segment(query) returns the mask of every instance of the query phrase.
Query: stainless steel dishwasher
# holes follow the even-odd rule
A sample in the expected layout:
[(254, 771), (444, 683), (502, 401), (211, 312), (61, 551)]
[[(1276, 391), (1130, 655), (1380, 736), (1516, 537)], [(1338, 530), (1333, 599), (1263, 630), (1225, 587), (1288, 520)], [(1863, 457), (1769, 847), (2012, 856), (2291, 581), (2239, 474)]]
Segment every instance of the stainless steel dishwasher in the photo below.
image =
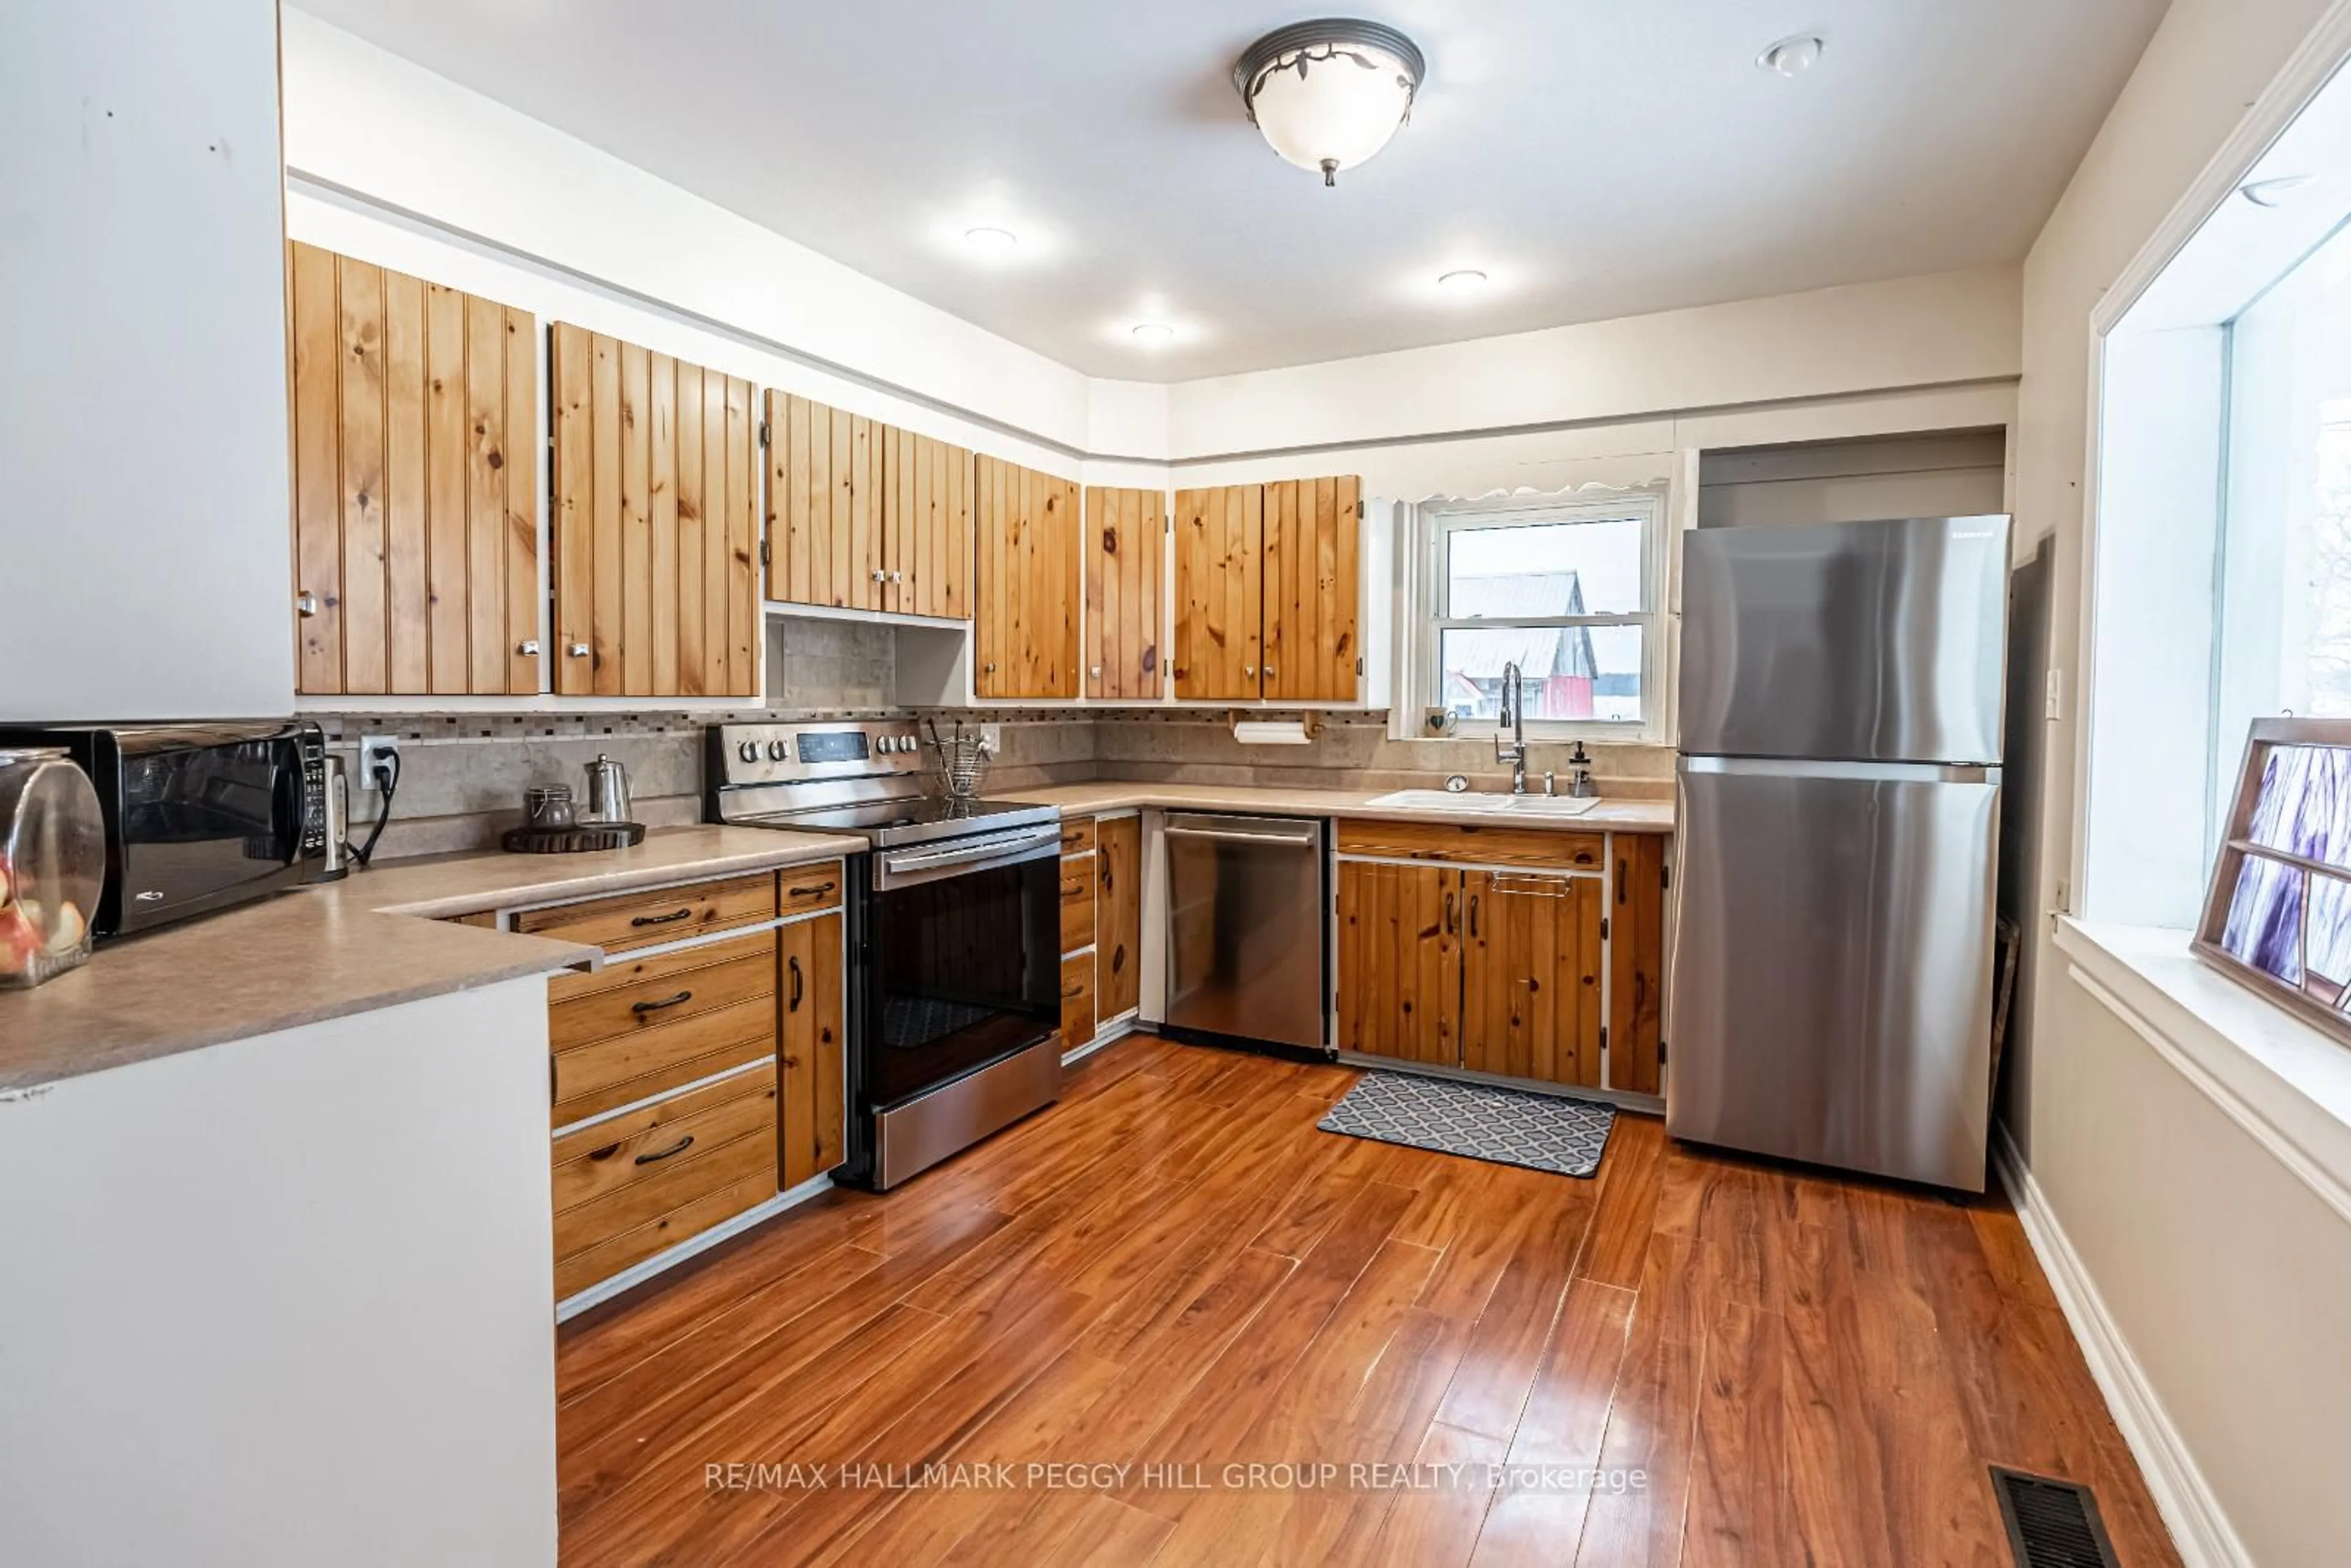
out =
[(1323, 826), (1318, 820), (1207, 813), (1168, 813), (1164, 829), (1168, 873), (1166, 1001), (1163, 1030), (1321, 1051), (1327, 1045)]

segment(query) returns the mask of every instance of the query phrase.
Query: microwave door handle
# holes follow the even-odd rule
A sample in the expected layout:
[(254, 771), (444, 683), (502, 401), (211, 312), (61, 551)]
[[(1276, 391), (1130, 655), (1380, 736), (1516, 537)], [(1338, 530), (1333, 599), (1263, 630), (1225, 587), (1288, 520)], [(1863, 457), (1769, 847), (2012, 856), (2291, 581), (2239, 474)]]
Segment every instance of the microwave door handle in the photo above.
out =
[(307, 812), (303, 769), (298, 761), (295, 767), (277, 768), (272, 787), (274, 815), (281, 826), (276, 848), (279, 861), (288, 866), (300, 862)]

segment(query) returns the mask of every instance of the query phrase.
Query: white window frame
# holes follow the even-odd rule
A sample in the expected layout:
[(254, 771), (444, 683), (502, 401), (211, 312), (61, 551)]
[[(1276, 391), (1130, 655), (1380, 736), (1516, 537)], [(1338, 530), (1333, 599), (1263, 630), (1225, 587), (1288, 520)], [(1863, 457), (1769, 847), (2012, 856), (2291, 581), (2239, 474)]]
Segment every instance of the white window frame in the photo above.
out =
[[(1400, 642), (1400, 689), (1390, 732), (1398, 737), (1439, 738), (1488, 735), (1495, 727), (1476, 720), (1440, 733), (1425, 723), (1442, 688), (1442, 633), (1447, 630), (1498, 626), (1548, 628), (1638, 626), (1642, 632), (1642, 720), (1637, 724), (1595, 720), (1533, 720), (1525, 723), (1527, 736), (1547, 741), (1659, 744), (1670, 731), (1667, 633), (1670, 512), (1663, 486), (1585, 487), (1575, 493), (1428, 502), (1414, 508), (1404, 593), (1407, 633)], [(1443, 615), (1447, 580), (1446, 562), (1452, 534), (1459, 529), (1628, 519), (1643, 525), (1641, 611), (1572, 617), (1451, 618)]]

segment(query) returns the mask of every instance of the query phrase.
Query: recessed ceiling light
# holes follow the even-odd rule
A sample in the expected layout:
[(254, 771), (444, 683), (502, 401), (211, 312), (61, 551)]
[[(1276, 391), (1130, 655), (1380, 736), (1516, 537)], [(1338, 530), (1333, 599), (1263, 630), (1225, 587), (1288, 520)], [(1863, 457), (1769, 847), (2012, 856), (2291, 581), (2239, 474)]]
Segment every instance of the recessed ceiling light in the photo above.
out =
[(1150, 346), (1157, 346), (1172, 340), (1175, 336), (1175, 329), (1166, 323), (1146, 322), (1136, 324), (1131, 328), (1131, 335), (1136, 341)]
[(1824, 40), (1817, 35), (1796, 35), (1780, 40), (1768, 47), (1757, 58), (1757, 67), (1785, 78), (1792, 78), (1802, 75), (1816, 64), (1823, 51)]
[(1000, 254), (1013, 249), (1017, 245), (1017, 236), (1009, 230), (993, 226), (980, 226), (966, 230), (964, 236), (966, 243), (975, 250), (988, 254)]
[(2254, 205), (2267, 208), (2275, 208), (2285, 204), (2312, 182), (2314, 177), (2306, 173), (2258, 179), (2239, 186), (2239, 193)]
[(1488, 275), (1484, 271), (1472, 268), (1458, 268), (1443, 273), (1437, 280), (1438, 287), (1452, 295), (1468, 296), (1481, 291), (1489, 282)]

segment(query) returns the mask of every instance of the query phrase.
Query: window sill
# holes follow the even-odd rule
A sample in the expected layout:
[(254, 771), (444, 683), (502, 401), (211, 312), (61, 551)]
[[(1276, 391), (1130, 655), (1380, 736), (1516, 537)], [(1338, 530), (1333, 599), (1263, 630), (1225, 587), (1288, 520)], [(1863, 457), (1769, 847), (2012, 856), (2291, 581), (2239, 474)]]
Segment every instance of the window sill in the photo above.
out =
[(2134, 1030), (2346, 1220), (2351, 1222), (2351, 1049), (2192, 956), (2188, 931), (2060, 917), (2054, 941), (2070, 960), (2074, 980)]

